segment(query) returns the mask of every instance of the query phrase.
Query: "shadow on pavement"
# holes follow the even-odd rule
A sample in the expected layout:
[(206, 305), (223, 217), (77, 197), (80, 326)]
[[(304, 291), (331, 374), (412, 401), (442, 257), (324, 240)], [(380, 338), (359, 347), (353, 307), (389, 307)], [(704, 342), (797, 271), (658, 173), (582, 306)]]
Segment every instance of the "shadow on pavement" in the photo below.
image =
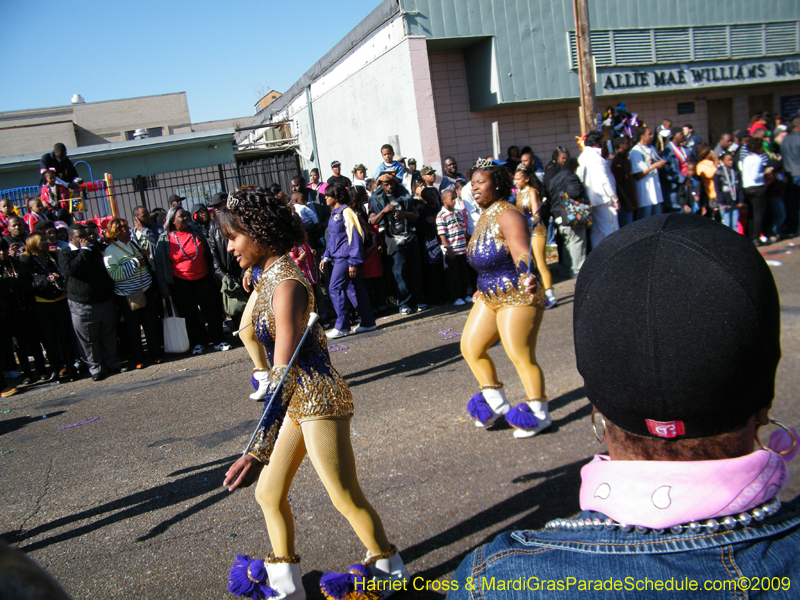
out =
[[(435, 550), (446, 547), (482, 531), (489, 530), (477, 545), (489, 542), (501, 532), (494, 527), (514, 516), (519, 518), (504, 527), (503, 531), (534, 529), (541, 528), (551, 519), (568, 517), (579, 512), (580, 469), (587, 463), (588, 459), (574, 462), (545, 472), (534, 472), (514, 479), (513, 483), (522, 484), (539, 479), (543, 481), (512, 496), (444, 531), (424, 541), (402, 550), (404, 562), (410, 563)], [(469, 549), (427, 570), (413, 572), (412, 577), (421, 577), (427, 580), (434, 580), (453, 572), (473, 549)], [(441, 598), (442, 594), (430, 593), (429, 598)]]
[[(19, 544), (24, 541), (63, 527), (111, 513), (102, 518), (78, 527), (26, 545), (19, 545), (19, 549), (29, 552), (41, 549), (66, 540), (73, 539), (105, 527), (131, 518), (175, 505), (180, 505), (191, 500), (212, 492), (216, 493), (189, 507), (154, 527), (146, 534), (137, 538), (137, 541), (149, 540), (165, 532), (173, 525), (218, 502), (230, 494), (220, 486), (228, 465), (238, 458), (238, 454), (193, 467), (197, 472), (175, 480), (75, 514), (52, 521), (27, 531), (6, 533), (1, 535), (8, 543)], [(186, 469), (172, 474), (171, 476), (184, 473)]]
[(0, 422), (0, 436), (16, 431), (31, 423), (40, 421), (45, 418), (55, 417), (65, 413), (67, 411), (58, 411), (39, 416), (32, 416), (18, 417), (1, 421)]
[(348, 374), (345, 378), (351, 388), (390, 376), (403, 374), (407, 377), (418, 377), (462, 360), (460, 349), (460, 342), (456, 341), (445, 345), (435, 347), (429, 350), (402, 357), (396, 360), (387, 362), (377, 366)]

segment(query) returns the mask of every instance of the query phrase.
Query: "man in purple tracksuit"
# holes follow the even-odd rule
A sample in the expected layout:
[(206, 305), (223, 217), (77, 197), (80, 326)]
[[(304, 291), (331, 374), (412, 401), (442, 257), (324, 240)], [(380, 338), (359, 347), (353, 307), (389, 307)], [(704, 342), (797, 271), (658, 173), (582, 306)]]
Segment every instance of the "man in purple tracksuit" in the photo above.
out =
[(367, 292), (358, 268), (363, 261), (363, 229), (355, 212), (345, 204), (347, 191), (341, 184), (333, 183), (326, 190), (326, 200), (331, 208), (331, 214), (328, 226), (328, 241), (320, 267), (323, 271), (327, 262), (333, 262), (329, 287), (329, 295), (333, 303), (337, 318), (335, 327), (326, 334), (331, 339), (342, 337), (350, 333), (350, 316), (347, 304), (347, 298), (359, 313), (361, 320), (360, 326), (355, 329), (355, 334), (376, 329), (375, 319), (370, 306)]

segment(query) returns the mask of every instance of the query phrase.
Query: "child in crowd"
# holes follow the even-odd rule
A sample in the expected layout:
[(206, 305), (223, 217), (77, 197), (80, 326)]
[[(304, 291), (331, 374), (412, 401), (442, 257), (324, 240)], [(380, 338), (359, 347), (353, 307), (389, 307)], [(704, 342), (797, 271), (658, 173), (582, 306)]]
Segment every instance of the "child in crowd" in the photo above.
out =
[(319, 223), (318, 218), (314, 211), (305, 204), (305, 195), (299, 192), (296, 192), (291, 195), (291, 203), (295, 211), (301, 219), (305, 227), (307, 226)]
[(383, 160), (375, 171), (374, 176), (377, 179), (380, 174), (388, 171), (393, 172), (398, 179), (402, 181), (404, 173), (404, 168), (401, 162), (394, 160), (394, 148), (389, 144), (384, 144), (381, 148), (381, 153)]
[(9, 235), (8, 222), (10, 218), (16, 215), (14, 204), (10, 199), (2, 198), (4, 199), (0, 199), (0, 237)]
[(367, 171), (365, 165), (360, 163), (355, 165), (352, 171), (353, 177), (354, 175), (353, 185), (357, 186), (361, 186), (366, 188), (367, 184), (366, 173)]
[(696, 176), (696, 163), (688, 161), (685, 181), (679, 187), (677, 200), (684, 213), (704, 215), (706, 211), (705, 206), (701, 206), (700, 196), (701, 184), (699, 180)]
[(68, 226), (65, 222), (61, 221), (56, 221), (55, 223), (57, 240), (68, 244), (69, 240), (68, 231)]
[(415, 200), (419, 201), (421, 203), (426, 202), (423, 200), (421, 195), (423, 190), (426, 189), (427, 185), (424, 181), (420, 180), (414, 182), (412, 193)]
[(443, 207), (436, 217), (437, 232), (442, 245), (444, 271), (448, 295), (454, 306), (462, 306), (472, 300), (467, 294), (467, 288), (469, 283), (468, 268), (466, 256), (466, 229), (461, 213), (456, 211), (455, 194), (452, 190), (445, 190), (442, 194)]
[(28, 210), (29, 212), (23, 217), (29, 231), (33, 231), (35, 225), (39, 222), (49, 220), (46, 214), (44, 205), (40, 198), (29, 198), (27, 202)]
[(463, 223), (465, 227), (466, 237), (468, 243), (471, 232), (469, 230), (469, 219), (467, 207), (461, 197), (461, 192), (466, 184), (466, 181), (462, 179), (457, 179), (454, 184), (455, 204), (455, 210), (461, 215)]
[(307, 242), (290, 249), (290, 256), (307, 278), (312, 285), (317, 283), (316, 252), (309, 246)]
[(46, 210), (52, 210), (55, 216), (61, 208), (66, 209), (69, 197), (69, 193), (66, 187), (56, 182), (56, 175), (54, 171), (47, 170), (44, 174), (46, 182), (42, 187), (40, 196)]
[(715, 174), (713, 179), (722, 222), (725, 225), (735, 230), (739, 221), (740, 210), (744, 207), (744, 194), (740, 178), (734, 167), (734, 155), (729, 152), (722, 156), (719, 167)]

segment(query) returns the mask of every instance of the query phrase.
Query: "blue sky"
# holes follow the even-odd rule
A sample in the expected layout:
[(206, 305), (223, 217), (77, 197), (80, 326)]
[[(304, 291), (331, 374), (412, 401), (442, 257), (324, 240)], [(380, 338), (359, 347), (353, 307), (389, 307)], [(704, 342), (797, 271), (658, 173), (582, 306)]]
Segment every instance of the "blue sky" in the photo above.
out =
[(3, 84), (0, 96), (0, 111), (66, 105), (77, 92), (89, 102), (186, 91), (192, 122), (198, 122), (252, 115), (261, 91), (273, 89), (283, 92), (381, 2), (377, 0), (312, 1), (306, 0), (230, 0), (226, 1), (146, 0), (79, 0), (68, 2), (0, 0), (0, 80)]

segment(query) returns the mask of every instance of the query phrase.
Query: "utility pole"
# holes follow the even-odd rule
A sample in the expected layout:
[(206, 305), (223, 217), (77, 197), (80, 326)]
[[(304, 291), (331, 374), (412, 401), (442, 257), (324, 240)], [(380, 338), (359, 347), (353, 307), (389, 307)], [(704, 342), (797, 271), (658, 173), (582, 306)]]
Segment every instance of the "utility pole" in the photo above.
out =
[(594, 85), (594, 64), (591, 50), (590, 29), (587, 0), (573, 0), (573, 5), (576, 30), (576, 44), (580, 93), (580, 111), (581, 135), (585, 135), (588, 131), (597, 129), (597, 118), (598, 108)]

